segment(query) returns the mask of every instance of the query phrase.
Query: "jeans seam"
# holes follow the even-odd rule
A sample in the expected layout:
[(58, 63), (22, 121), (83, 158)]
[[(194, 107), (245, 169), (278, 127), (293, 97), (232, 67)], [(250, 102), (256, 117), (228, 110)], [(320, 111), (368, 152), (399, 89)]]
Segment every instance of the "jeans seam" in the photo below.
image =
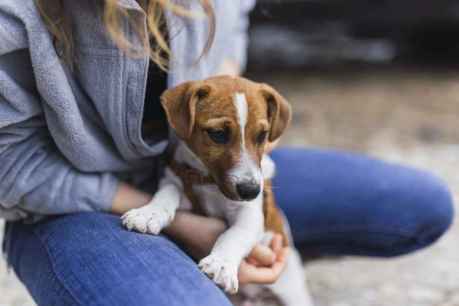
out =
[(83, 304), (73, 295), (71, 291), (65, 284), (59, 276), (52, 260), (52, 256), (49, 249), (46, 244), (42, 239), (35, 231), (36, 230), (32, 229), (32, 232), (35, 237), (39, 240), (47, 255), (47, 259), (50, 264), (53, 273), (55, 277), (55, 278), (62, 287), (71, 298), (72, 298), (76, 305), (82, 306), (85, 304)]

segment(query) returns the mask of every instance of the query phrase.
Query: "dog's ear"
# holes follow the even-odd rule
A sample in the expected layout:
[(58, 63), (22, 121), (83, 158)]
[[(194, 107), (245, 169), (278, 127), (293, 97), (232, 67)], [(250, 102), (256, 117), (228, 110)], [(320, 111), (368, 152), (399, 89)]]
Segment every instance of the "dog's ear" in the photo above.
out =
[(198, 81), (190, 81), (167, 90), (161, 95), (161, 103), (165, 111), (169, 124), (175, 131), (178, 137), (182, 139), (188, 139), (192, 134), (195, 122), (196, 105), (199, 100), (204, 98), (209, 95), (210, 90), (210, 86), (204, 84)]
[(289, 124), (291, 120), (291, 109), (290, 105), (284, 97), (280, 95), (277, 91), (270, 86), (262, 83), (261, 88), (261, 93), (267, 104), (268, 114), (268, 118), (270, 123), (269, 140), (271, 142), (279, 138), (282, 134)]

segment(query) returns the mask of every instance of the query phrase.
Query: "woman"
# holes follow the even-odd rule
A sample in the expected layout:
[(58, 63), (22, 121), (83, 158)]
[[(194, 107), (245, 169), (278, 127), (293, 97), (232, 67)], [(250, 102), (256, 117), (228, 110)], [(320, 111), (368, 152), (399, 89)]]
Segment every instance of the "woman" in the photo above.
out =
[[(0, 214), (8, 222), (4, 243), (9, 262), (38, 305), (229, 305), (228, 300), (196, 267), (193, 261), (174, 244), (179, 243), (197, 258), (206, 253), (224, 226), (218, 221), (181, 212), (163, 236), (154, 237), (122, 230), (117, 215), (150, 201), (160, 168), (159, 157), (167, 143), (167, 130), (158, 100), (162, 90), (188, 80), (202, 78), (221, 73), (238, 73), (245, 65), (247, 14), (253, 5), (252, 1), (185, 1), (180, 5), (167, 0), (147, 1), (123, 0), (40, 0), (2, 0), (0, 6)], [(444, 184), (427, 173), (342, 152), (295, 149), (278, 149), (271, 154), (278, 166), (276, 196), (291, 224), (295, 243), (303, 250), (320, 254), (387, 256), (404, 254), (427, 246), (440, 237), (450, 225), (453, 213), (450, 194)], [(268, 283), (276, 280), (284, 263), (275, 260), (280, 248), (257, 246), (240, 269), (240, 280), (245, 283)], [(262, 268), (248, 262), (264, 263)], [(143, 124), (147, 119), (152, 125)]]

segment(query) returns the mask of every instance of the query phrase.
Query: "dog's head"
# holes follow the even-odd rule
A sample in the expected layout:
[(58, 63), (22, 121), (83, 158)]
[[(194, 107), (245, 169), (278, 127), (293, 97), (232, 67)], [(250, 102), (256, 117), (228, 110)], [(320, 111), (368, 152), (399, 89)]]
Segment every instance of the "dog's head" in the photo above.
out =
[(246, 79), (226, 76), (219, 76), (200, 81), (187, 82), (166, 91), (161, 98), (170, 126), (174, 129), (178, 137), (186, 143), (188, 147), (205, 166), (223, 194), (230, 199), (248, 201), (257, 197), (261, 190), (263, 178), (261, 170), (261, 161), (267, 142), (272, 142), (279, 138), (291, 120), (291, 110), (287, 101), (276, 91), (268, 85), (253, 82)]

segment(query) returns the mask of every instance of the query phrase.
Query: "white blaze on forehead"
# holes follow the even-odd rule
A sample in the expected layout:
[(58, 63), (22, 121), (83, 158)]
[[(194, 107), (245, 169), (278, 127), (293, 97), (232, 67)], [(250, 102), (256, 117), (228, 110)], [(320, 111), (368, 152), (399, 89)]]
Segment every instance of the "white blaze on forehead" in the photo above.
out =
[(248, 106), (245, 94), (241, 93), (236, 93), (234, 98), (234, 102), (236, 107), (238, 118), (238, 122), (240, 126), (241, 134), (242, 145), (244, 146), (245, 142), (245, 128), (247, 123), (248, 117)]
[(237, 117), (238, 123), (240, 127), (241, 139), (241, 150), (240, 159), (237, 165), (232, 169), (231, 174), (237, 181), (251, 180), (260, 181), (262, 177), (261, 172), (254, 161), (249, 155), (246, 148), (245, 139), (245, 129), (247, 124), (248, 118), (248, 104), (244, 93), (236, 92), (233, 101), (235, 105), (237, 112)]

